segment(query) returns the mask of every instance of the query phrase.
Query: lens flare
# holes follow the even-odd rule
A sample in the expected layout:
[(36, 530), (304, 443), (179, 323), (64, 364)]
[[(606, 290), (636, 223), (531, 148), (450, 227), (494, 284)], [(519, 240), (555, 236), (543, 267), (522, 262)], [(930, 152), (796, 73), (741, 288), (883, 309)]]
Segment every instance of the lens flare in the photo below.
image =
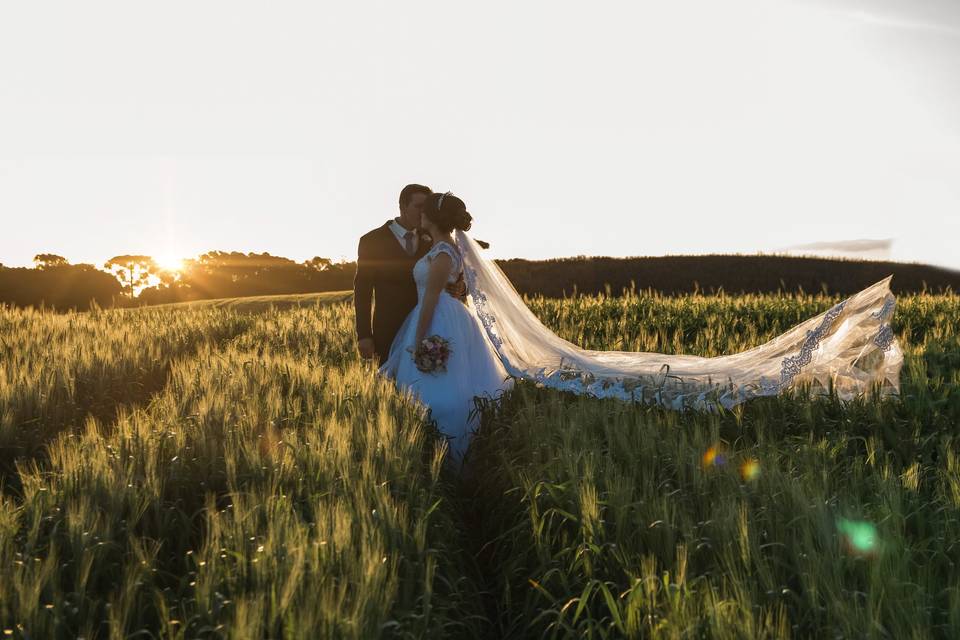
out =
[(717, 445), (709, 447), (702, 457), (702, 465), (706, 468), (713, 466), (721, 466), (726, 463), (726, 458)]
[(844, 550), (848, 553), (855, 556), (872, 556), (876, 554), (879, 548), (878, 534), (875, 526), (871, 522), (850, 520), (840, 517), (837, 521), (837, 528), (841, 535), (841, 543)]
[(741, 477), (744, 481), (751, 481), (756, 479), (760, 473), (760, 463), (755, 459), (751, 458), (742, 463), (739, 469)]

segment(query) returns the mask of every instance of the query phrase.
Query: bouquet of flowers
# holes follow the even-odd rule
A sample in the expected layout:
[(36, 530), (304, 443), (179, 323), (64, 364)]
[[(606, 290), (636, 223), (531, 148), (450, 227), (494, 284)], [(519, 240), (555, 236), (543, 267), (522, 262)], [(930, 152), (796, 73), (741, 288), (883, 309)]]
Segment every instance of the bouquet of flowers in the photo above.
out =
[(416, 347), (415, 351), (413, 351), (413, 359), (418, 370), (427, 373), (446, 372), (446, 364), (452, 352), (449, 341), (437, 335), (433, 335), (423, 339)]

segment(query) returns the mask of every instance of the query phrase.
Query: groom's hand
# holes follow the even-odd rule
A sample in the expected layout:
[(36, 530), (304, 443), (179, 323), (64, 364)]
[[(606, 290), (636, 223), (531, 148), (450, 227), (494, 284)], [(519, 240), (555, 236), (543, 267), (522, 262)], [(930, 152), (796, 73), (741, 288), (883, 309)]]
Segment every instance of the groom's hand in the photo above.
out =
[(368, 360), (373, 358), (375, 353), (375, 346), (372, 338), (363, 338), (358, 341), (358, 348), (361, 358)]
[(448, 294), (458, 299), (466, 305), (466, 297), (467, 289), (462, 273), (456, 282), (453, 283), (446, 286), (446, 290)]

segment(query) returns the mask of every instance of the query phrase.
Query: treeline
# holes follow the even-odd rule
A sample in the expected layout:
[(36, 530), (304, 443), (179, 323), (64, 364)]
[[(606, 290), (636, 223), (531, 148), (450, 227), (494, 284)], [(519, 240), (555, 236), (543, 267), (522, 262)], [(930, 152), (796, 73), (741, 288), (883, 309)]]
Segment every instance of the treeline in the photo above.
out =
[(31, 268), (11, 268), (0, 265), (0, 304), (7, 304), (18, 307), (45, 307), (59, 310), (76, 309), (87, 310), (94, 299), (102, 308), (122, 303), (123, 293), (121, 284), (112, 274), (98, 269), (93, 264), (61, 264)]
[(150, 256), (124, 255), (111, 258), (100, 269), (91, 264), (70, 265), (63, 257), (53, 254), (41, 254), (35, 257), (36, 268), (11, 268), (0, 265), (0, 304), (53, 308), (59, 310), (87, 310), (94, 303), (101, 307), (126, 307), (208, 299), (345, 290), (352, 288), (355, 263), (339, 263), (320, 257), (300, 262), (267, 253), (249, 253), (212, 251), (186, 261), (178, 271), (161, 268)]
[[(960, 291), (960, 272), (925, 265), (794, 257), (709, 255), (635, 258), (583, 257), (536, 261), (517, 259), (497, 261), (519, 292), (554, 297), (609, 292), (615, 296), (626, 290), (652, 290), (666, 294), (691, 293), (797, 292), (851, 294), (891, 274), (894, 293)], [(351, 290), (356, 263), (337, 263), (318, 257), (302, 262), (268, 254), (212, 251), (185, 262), (183, 268), (176, 273), (161, 269), (147, 256), (118, 256), (105, 263), (105, 271), (88, 264), (70, 265), (62, 258), (47, 253), (37, 257), (37, 268), (11, 268), (0, 266), (0, 304), (84, 310), (94, 301), (101, 307), (148, 305), (206, 299)]]
[(355, 263), (335, 263), (326, 258), (316, 257), (300, 263), (290, 259), (265, 253), (249, 253), (213, 251), (185, 262), (184, 267), (175, 280), (169, 278), (157, 286), (146, 288), (136, 298), (138, 304), (157, 304), (219, 298), (339, 291), (352, 288), (356, 268)]
[(527, 294), (541, 294), (548, 297), (560, 297), (575, 293), (601, 293), (609, 290), (615, 296), (628, 289), (645, 290), (650, 289), (665, 294), (724, 292), (728, 293), (823, 292), (842, 295), (852, 294), (892, 274), (892, 290), (896, 293), (960, 291), (960, 272), (921, 264), (784, 256), (702, 255), (628, 258), (583, 257), (536, 261), (514, 259), (498, 262), (518, 291)]

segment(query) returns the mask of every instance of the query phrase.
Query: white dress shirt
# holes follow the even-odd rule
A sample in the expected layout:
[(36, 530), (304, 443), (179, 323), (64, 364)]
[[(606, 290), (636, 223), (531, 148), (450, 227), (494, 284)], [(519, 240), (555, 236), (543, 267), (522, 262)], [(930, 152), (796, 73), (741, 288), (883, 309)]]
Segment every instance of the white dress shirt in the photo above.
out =
[[(390, 229), (396, 237), (402, 248), (406, 249), (406, 241), (404, 236), (409, 231), (401, 225), (395, 218), (390, 224)], [(417, 252), (419, 240), (418, 234), (416, 229), (413, 230), (413, 247), (414, 253)]]

